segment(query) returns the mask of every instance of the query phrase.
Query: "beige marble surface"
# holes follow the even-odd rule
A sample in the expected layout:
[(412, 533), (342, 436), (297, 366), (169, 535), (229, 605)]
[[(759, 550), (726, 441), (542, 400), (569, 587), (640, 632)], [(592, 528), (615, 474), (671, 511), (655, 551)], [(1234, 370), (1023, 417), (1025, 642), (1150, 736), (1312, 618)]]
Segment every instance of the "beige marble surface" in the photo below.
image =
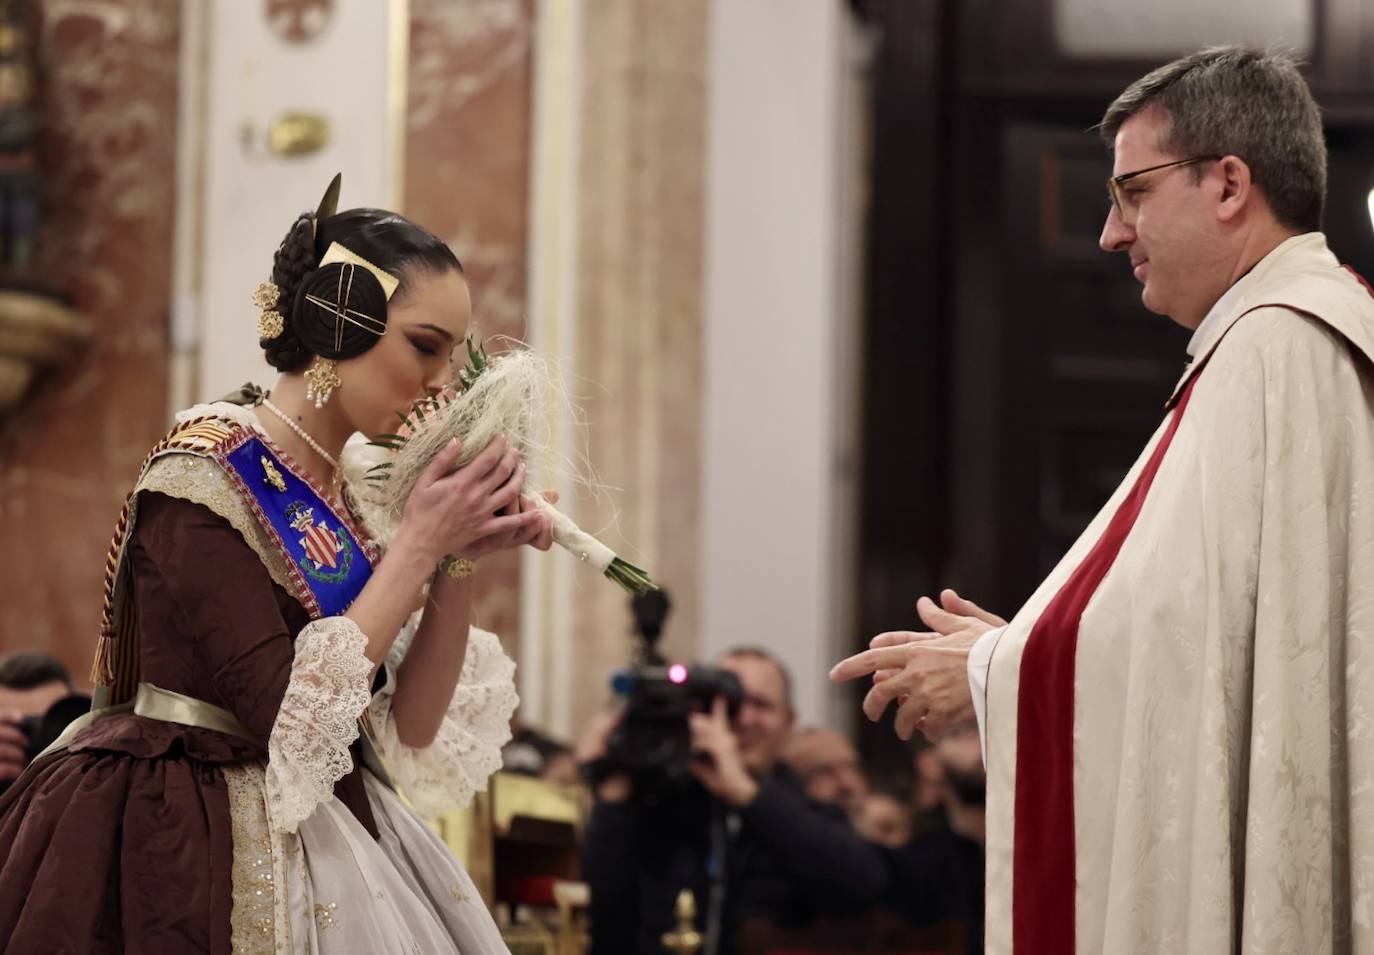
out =
[[(411, 27), (408, 84), (409, 103), (404, 212), (449, 242), (465, 266), (473, 293), (475, 329), (483, 336), (505, 335), (523, 339), (525, 314), (532, 11), (529, 0), (410, 0)], [(513, 553), (484, 559), (479, 572), (475, 614), (479, 625), (501, 635), (507, 650), (518, 656), (519, 604), (519, 561)]]
[[(606, 542), (651, 571), (670, 592), (674, 605), (662, 647), (669, 657), (695, 659), (699, 613), (698, 554), (703, 202), (707, 0), (656, 3), (645, 0), (604, 0), (584, 7), (582, 150), (580, 190), (577, 374), (592, 382), (582, 403), (588, 425), (586, 449), (600, 479), (615, 491), (577, 503), (575, 516), (586, 529), (604, 529)], [(628, 662), (631, 647), (629, 602), (617, 588), (579, 578), (575, 632), (573, 726), (579, 726), (606, 699), (606, 674)]]

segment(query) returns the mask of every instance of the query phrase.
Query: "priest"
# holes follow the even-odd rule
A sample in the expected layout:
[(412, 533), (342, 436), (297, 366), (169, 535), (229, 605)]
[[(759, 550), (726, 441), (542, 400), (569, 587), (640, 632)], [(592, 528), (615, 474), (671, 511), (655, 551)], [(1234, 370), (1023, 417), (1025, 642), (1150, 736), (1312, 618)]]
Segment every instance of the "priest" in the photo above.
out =
[(1009, 625), (951, 591), (918, 606), (929, 632), (884, 634), (831, 672), (835, 680), (874, 675), (864, 711), (875, 720), (895, 701), (897, 734), (937, 736), (962, 720), (979, 720), (988, 772), (986, 951), (1018, 955), (1374, 953), (1374, 294), (1328, 250), (1321, 228), (1327, 159), (1319, 111), (1293, 60), (1282, 55), (1233, 47), (1204, 50), (1164, 66), (1134, 83), (1108, 108), (1100, 128), (1115, 160), (1101, 248), (1127, 255), (1147, 308), (1193, 330), (1189, 364), (1169, 400), (1163, 421), (1120, 487)]

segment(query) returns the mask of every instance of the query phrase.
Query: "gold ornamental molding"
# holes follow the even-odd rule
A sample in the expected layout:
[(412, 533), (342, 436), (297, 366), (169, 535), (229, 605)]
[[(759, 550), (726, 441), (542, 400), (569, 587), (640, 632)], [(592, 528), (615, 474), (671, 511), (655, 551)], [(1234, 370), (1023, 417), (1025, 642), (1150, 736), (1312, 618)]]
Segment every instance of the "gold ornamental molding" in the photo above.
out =
[(18, 406), (39, 373), (69, 364), (90, 341), (93, 331), (89, 322), (75, 311), (54, 298), (31, 292), (0, 290), (0, 417), (6, 416)]
[(303, 156), (317, 152), (327, 145), (331, 137), (331, 129), (329, 119), (321, 114), (302, 111), (290, 111), (277, 116), (270, 124), (267, 131), (267, 149), (277, 156)]

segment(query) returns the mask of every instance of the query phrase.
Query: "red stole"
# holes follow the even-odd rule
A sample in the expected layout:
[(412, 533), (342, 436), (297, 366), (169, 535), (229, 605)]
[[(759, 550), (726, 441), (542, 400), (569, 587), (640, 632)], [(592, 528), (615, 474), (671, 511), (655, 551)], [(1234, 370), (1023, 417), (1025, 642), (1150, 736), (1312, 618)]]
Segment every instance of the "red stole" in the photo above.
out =
[(1016, 955), (1072, 955), (1075, 945), (1075, 889), (1076, 883), (1073, 758), (1076, 647), (1081, 614), (1112, 566), (1134, 524), (1181, 421), (1202, 368), (1198, 368), (1181, 393), (1168, 428), (1096, 545), (1051, 601), (1034, 626), (1024, 648), (1020, 669), (1013, 872), (1013, 947)]

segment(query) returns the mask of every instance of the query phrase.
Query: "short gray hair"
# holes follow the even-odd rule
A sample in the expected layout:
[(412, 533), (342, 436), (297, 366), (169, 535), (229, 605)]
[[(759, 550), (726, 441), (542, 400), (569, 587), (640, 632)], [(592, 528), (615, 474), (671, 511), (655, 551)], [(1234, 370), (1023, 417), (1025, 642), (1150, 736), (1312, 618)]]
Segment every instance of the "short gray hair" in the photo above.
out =
[(1299, 70), (1301, 61), (1290, 53), (1240, 46), (1208, 48), (1164, 65), (1131, 84), (1108, 108), (1098, 129), (1110, 149), (1119, 130), (1128, 119), (1151, 108), (1161, 108), (1170, 123), (1160, 148), (1180, 158), (1234, 155), (1246, 162), (1280, 224), (1305, 232), (1320, 230), (1326, 192), (1327, 156), (1319, 108)]
[(716, 658), (717, 663), (731, 659), (753, 659), (771, 665), (779, 675), (784, 688), (784, 701), (789, 712), (794, 711), (792, 677), (790, 671), (778, 656), (765, 648), (755, 645), (736, 645), (719, 654)]

